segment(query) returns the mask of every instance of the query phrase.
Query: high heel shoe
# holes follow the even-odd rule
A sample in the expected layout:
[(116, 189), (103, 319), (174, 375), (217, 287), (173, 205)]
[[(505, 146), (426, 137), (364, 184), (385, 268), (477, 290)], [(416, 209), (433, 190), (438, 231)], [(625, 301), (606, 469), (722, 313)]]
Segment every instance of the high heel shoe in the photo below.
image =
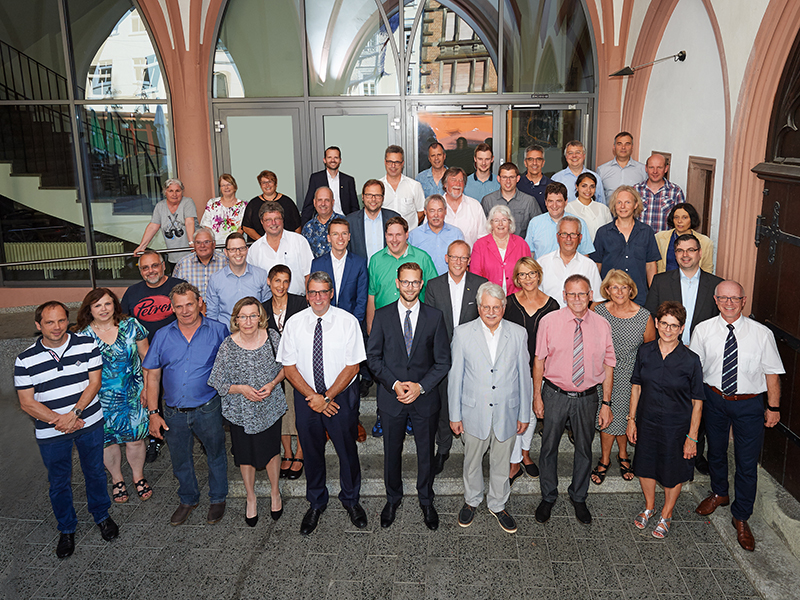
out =
[(272, 520), (277, 522), (282, 515), (283, 513), (283, 505), (281, 501), (281, 507), (278, 511), (272, 510), (270, 511)]
[(257, 523), (259, 518), (259, 517), (258, 513), (253, 517), (249, 517), (245, 516), (245, 523), (250, 527), (255, 527)]
[(292, 458), (293, 462), (298, 462), (301, 464), (301, 468), (298, 470), (294, 470), (290, 469), (287, 475), (287, 479), (291, 480), (295, 480), (301, 477), (303, 472), (304, 460), (301, 458)]

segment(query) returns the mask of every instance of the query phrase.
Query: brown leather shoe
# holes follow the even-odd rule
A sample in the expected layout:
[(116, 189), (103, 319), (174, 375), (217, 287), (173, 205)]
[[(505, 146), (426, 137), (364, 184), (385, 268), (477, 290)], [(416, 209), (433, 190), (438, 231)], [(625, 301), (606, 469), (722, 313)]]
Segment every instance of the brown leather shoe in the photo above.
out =
[(720, 496), (712, 493), (699, 504), (695, 512), (700, 515), (705, 516), (712, 514), (718, 506), (725, 506), (729, 505), (729, 496)]
[(362, 443), (366, 440), (367, 436), (365, 429), (359, 420), (357, 427), (357, 436), (356, 441), (360, 443)]
[(754, 537), (750, 529), (747, 521), (742, 521), (732, 518), (732, 524), (737, 532), (737, 538), (738, 542), (743, 549), (747, 551), (754, 551), (755, 543)]
[(225, 511), (226, 504), (224, 501), (220, 503), (214, 503), (210, 504), (207, 516), (207, 522), (210, 524), (214, 524), (218, 522), (223, 518)]
[(183, 524), (188, 518), (190, 514), (197, 506), (197, 504), (189, 505), (181, 503), (175, 511), (171, 517), (170, 522), (172, 526), (177, 526)]

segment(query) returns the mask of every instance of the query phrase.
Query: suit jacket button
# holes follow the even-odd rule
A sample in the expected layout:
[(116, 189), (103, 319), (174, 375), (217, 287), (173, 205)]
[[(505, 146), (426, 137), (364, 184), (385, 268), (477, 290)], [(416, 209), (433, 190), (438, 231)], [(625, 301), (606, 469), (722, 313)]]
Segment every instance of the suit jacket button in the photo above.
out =
[(493, 404), (489, 404), (490, 407), (493, 407)]
[(496, 386), (492, 386), (492, 389), (496, 389)]

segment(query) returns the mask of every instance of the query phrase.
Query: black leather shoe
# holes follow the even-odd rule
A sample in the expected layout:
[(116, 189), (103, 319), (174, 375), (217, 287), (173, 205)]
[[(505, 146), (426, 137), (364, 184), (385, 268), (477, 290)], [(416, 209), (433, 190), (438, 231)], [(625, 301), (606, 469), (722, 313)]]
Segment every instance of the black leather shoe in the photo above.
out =
[(458, 522), (459, 526), (466, 528), (472, 524), (476, 510), (476, 508), (469, 505), (465, 503), (460, 510), (458, 516)]
[(512, 516), (505, 509), (496, 513), (490, 510), (488, 511), (497, 518), (498, 522), (503, 530), (508, 533), (515, 533), (517, 530), (517, 526), (516, 522)]
[(707, 459), (703, 455), (698, 454), (695, 459), (695, 468), (700, 474), (705, 475), (709, 475), (709, 464)]
[(592, 520), (591, 514), (585, 502), (577, 502), (572, 499), (572, 505), (573, 503), (576, 518), (582, 523), (586, 524), (590, 524)]
[(433, 467), (433, 472), (434, 476), (440, 474), (443, 470), (445, 462), (449, 459), (449, 453), (437, 453), (434, 458)]
[(75, 548), (74, 537), (74, 533), (61, 533), (56, 550), (56, 554), (59, 559), (68, 557), (72, 555)]
[(438, 529), (439, 523), (439, 516), (433, 504), (428, 505), (420, 505), (422, 510), (425, 525), (431, 530), (434, 531)]
[(358, 502), (354, 505), (350, 506), (342, 505), (348, 514), (353, 525), (360, 529), (367, 527), (367, 517), (363, 508)]
[(301, 524), (300, 533), (303, 535), (309, 535), (316, 529), (321, 515), (324, 511), (326, 507), (319, 509), (309, 508), (304, 516)]
[(539, 505), (536, 509), (535, 514), (535, 520), (540, 523), (544, 523), (549, 520), (554, 503), (542, 500)]
[(106, 541), (110, 541), (118, 537), (119, 529), (117, 525), (111, 517), (110, 517), (98, 524), (101, 534), (102, 538)]
[(397, 510), (401, 504), (401, 501), (394, 503), (387, 501), (380, 515), (381, 525), (382, 528), (387, 528), (392, 525), (395, 519)]

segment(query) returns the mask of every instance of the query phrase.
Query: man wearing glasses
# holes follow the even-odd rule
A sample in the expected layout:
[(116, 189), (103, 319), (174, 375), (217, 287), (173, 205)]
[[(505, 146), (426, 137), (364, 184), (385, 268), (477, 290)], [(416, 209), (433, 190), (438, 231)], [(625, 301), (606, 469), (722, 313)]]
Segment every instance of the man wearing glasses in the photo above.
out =
[(425, 197), (422, 186), (419, 182), (406, 176), (402, 173), (404, 162), (404, 150), (398, 145), (389, 145), (385, 152), (385, 166), (386, 174), (381, 180), (385, 187), (385, 197), (384, 202), (387, 208), (395, 211), (407, 221), (409, 230), (413, 230), (423, 220)]
[[(577, 518), (581, 523), (590, 524), (592, 517), (586, 503), (592, 465), (592, 442), (596, 423), (602, 431), (610, 424), (612, 417), (610, 401), (613, 379), (613, 369), (616, 364), (610, 325), (607, 321), (589, 309), (592, 293), (592, 284), (584, 275), (575, 274), (568, 277), (563, 286), (563, 298), (566, 306), (558, 311), (547, 314), (541, 321), (537, 334), (536, 353), (533, 370), (533, 409), (538, 419), (544, 419), (540, 460), (540, 484), (542, 500), (535, 512), (536, 522), (543, 523), (547, 521), (558, 496), (558, 451), (566, 420), (570, 420), (574, 438), (574, 452), (572, 481), (568, 491)], [(602, 404), (598, 419), (598, 387), (601, 383), (603, 391)]]
[(511, 212), (516, 222), (517, 232), (527, 232), (529, 222), (535, 217), (540, 215), (542, 211), (534, 198), (518, 189), (517, 184), (520, 179), (519, 171), (514, 163), (505, 163), (499, 167), (499, 177), (500, 189), (484, 196), (480, 202), (487, 217), (494, 206), (500, 205), (507, 206)]
[[(545, 205), (546, 212), (530, 220), (525, 235), (525, 240), (529, 245), (533, 257), (538, 261), (543, 256), (556, 250), (558, 245), (558, 239), (556, 235), (561, 218), (564, 217), (567, 204), (567, 189), (562, 183), (552, 182), (547, 187)], [(577, 251), (586, 256), (595, 250), (590, 235), (581, 240)], [(577, 217), (581, 225), (581, 231), (587, 231), (588, 227), (581, 217)], [(560, 298), (560, 288), (558, 296)]]
[(536, 201), (542, 213), (546, 212), (545, 200), (546, 196), (545, 190), (552, 180), (541, 172), (545, 164), (544, 149), (541, 145), (532, 145), (526, 148), (524, 161), (526, 169), (526, 173), (522, 175), (517, 183), (517, 187), (520, 191), (533, 197)]
[(195, 233), (193, 243), (194, 252), (187, 255), (178, 262), (172, 276), (186, 281), (198, 288), (202, 297), (205, 297), (209, 279), (212, 275), (221, 270), (229, 263), (223, 253), (216, 250), (214, 234), (209, 228), (201, 227)]
[(438, 275), (444, 274), (447, 270), (447, 264), (445, 260), (447, 249), (451, 242), (464, 239), (464, 235), (458, 227), (445, 223), (446, 205), (444, 198), (439, 194), (433, 194), (426, 199), (425, 206), (426, 220), (418, 227), (409, 233), (409, 242), (412, 246), (424, 250), (433, 260)]
[(557, 236), (558, 249), (554, 251), (536, 258), (543, 270), (543, 275), (540, 290), (558, 301), (563, 309), (567, 304), (562, 292), (565, 281), (571, 276), (577, 274), (584, 276), (590, 282), (590, 289), (595, 290), (589, 299), (599, 303), (604, 300), (599, 292), (602, 283), (599, 274), (596, 264), (586, 256), (578, 252), (582, 237), (581, 220), (577, 217), (567, 215), (561, 218), (558, 225)]
[(346, 216), (346, 219), (350, 225), (350, 242), (348, 246), (349, 251), (366, 259), (368, 263), (373, 255), (385, 247), (385, 223), (393, 217), (400, 216), (396, 211), (383, 208), (385, 187), (382, 181), (371, 179), (364, 183), (362, 189), (363, 209)]
[(433, 503), (433, 473), (434, 443), (439, 419), (440, 401), (438, 386), (450, 368), (450, 346), (441, 311), (418, 302), (424, 280), (422, 268), (414, 262), (407, 262), (398, 267), (395, 282), (400, 298), (376, 312), (367, 346), (368, 365), (379, 384), (377, 392), (378, 413), (382, 421), (384, 446), (384, 477), (387, 499), (381, 514), (381, 526), (385, 528), (392, 524), (403, 497), (402, 468), (402, 453), (407, 421), (411, 420), (415, 439), (418, 471), (417, 480), (417, 494), (426, 526), (432, 530), (438, 529), (439, 517)]
[(286, 377), (293, 387), (298, 437), (304, 453), (307, 487), (306, 497), (310, 504), (301, 524), (300, 533), (306, 536), (315, 530), (329, 499), (326, 481), (325, 447), (327, 433), (339, 458), (340, 490), (339, 498), (352, 523), (359, 529), (367, 527), (367, 515), (359, 503), (361, 474), (356, 442), (356, 435), (359, 395), (357, 380), (359, 365), (366, 357), (361, 329), (357, 319), (349, 313), (331, 305), (334, 294), (333, 280), (326, 272), (315, 272), (308, 277), (306, 297), (310, 307), (287, 319), (276, 358), (284, 365)]
[(248, 251), (244, 235), (238, 231), (228, 235), (226, 239), (225, 254), (228, 260), (228, 265), (210, 277), (205, 301), (207, 309), (206, 316), (222, 323), (230, 329), (230, 320), (234, 305), (241, 299), (248, 296), (254, 297), (260, 302), (264, 302), (272, 297), (267, 271), (257, 266), (248, 264), (246, 260)]
[(731, 506), (732, 524), (737, 532), (737, 540), (744, 550), (753, 551), (756, 543), (747, 521), (753, 512), (758, 477), (757, 468), (764, 435), (764, 427), (774, 427), (780, 419), (780, 374), (785, 373), (773, 334), (767, 327), (743, 315), (747, 298), (741, 284), (728, 280), (716, 285), (715, 300), (720, 314), (699, 324), (692, 335), (690, 348), (701, 358), (705, 387), (705, 400), (703, 409), (708, 445), (708, 458), (712, 493), (698, 505), (696, 512), (706, 517), (719, 507), (729, 505), (728, 460), (728, 443), (731, 426), (735, 439), (735, 498)]

